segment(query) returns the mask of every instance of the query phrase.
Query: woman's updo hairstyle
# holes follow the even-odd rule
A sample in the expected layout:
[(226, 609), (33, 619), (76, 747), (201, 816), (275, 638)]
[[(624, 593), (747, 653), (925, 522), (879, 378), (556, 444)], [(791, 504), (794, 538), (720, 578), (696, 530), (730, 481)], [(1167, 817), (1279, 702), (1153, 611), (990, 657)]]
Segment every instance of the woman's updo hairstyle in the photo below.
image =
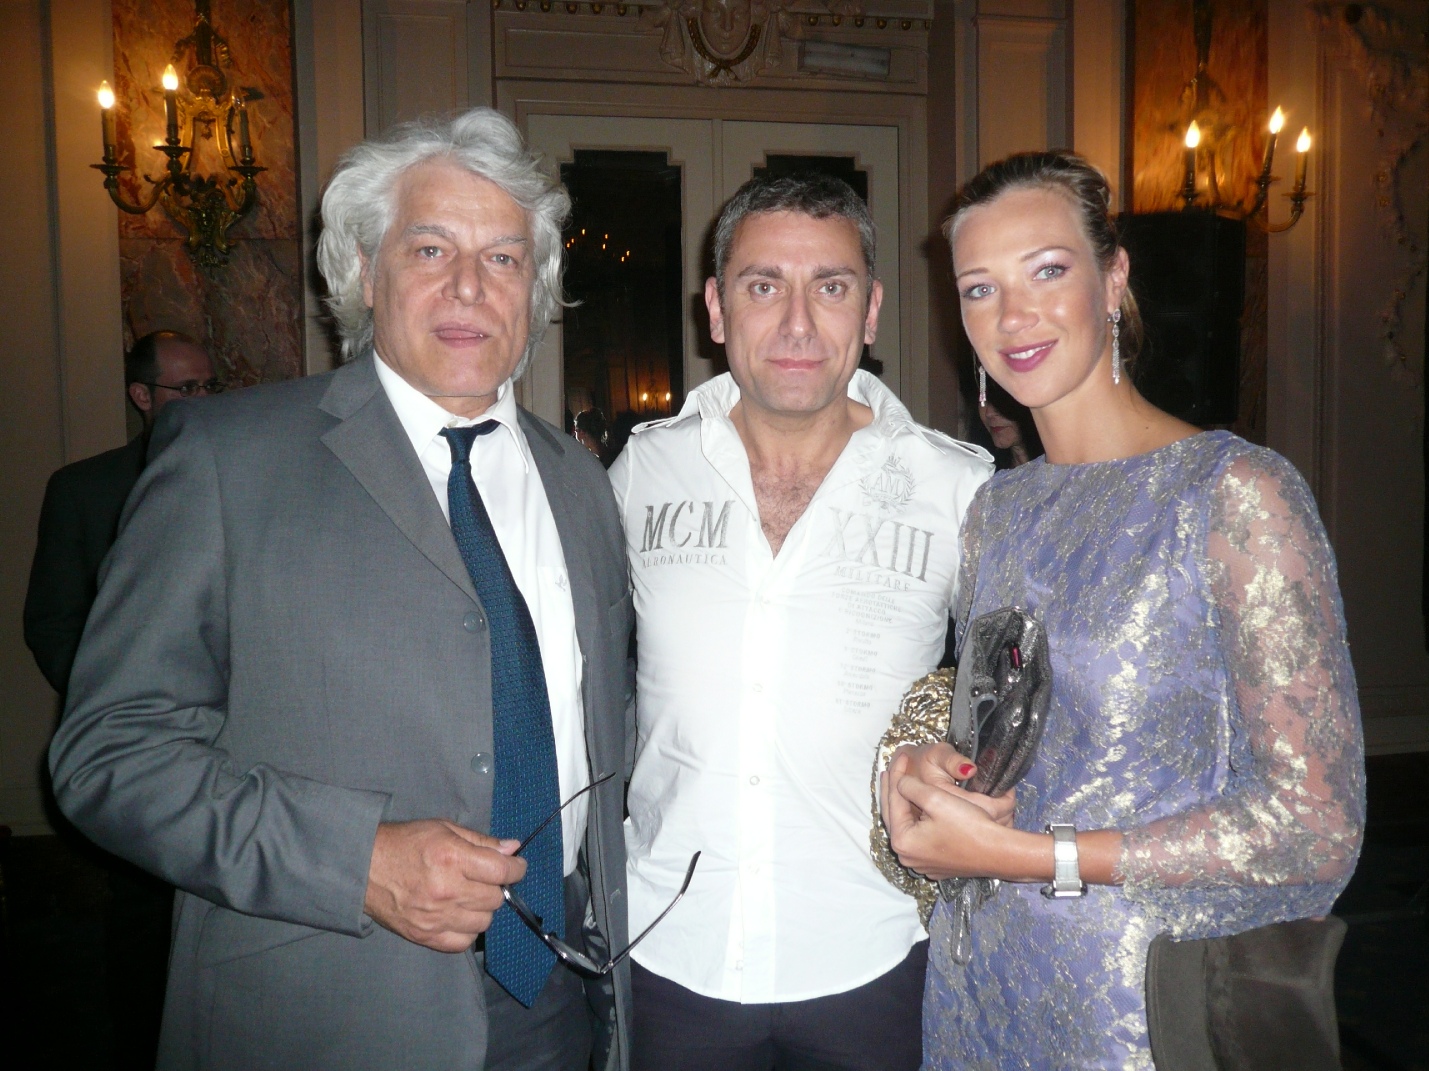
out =
[[(1074, 208), (1103, 273), (1109, 271), (1121, 246), (1114, 218), (1110, 214), (1111, 190), (1103, 172), (1084, 158), (1069, 151), (1019, 152), (989, 165), (959, 189), (952, 212), (941, 228), (950, 248), (961, 220), (971, 208), (991, 203), (1010, 191), (1025, 189), (1055, 190), (1065, 195)], [(1120, 349), (1123, 366), (1131, 369), (1145, 334), (1136, 301), (1129, 285), (1121, 298)]]

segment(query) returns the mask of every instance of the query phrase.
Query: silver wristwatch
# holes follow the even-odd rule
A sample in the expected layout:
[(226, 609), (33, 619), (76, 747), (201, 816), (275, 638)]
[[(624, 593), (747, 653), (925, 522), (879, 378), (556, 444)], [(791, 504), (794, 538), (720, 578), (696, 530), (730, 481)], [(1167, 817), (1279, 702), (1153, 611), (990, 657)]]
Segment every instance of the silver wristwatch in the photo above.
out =
[(1086, 886), (1080, 877), (1079, 858), (1075, 827), (1070, 824), (1055, 823), (1046, 825), (1046, 831), (1052, 835), (1054, 852), (1054, 880), (1041, 888), (1042, 895), (1049, 898), (1072, 898), (1085, 896)]

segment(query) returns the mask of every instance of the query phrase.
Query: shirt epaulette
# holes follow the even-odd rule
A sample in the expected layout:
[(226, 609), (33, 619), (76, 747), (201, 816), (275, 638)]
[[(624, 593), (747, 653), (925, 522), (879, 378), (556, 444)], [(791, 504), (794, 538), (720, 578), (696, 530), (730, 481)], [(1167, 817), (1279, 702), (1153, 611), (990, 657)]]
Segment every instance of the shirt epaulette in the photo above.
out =
[(914, 424), (915, 429), (926, 439), (935, 445), (952, 447), (969, 456), (990, 465), (994, 463), (992, 455), (983, 447), (957, 439), (950, 435), (937, 429), (918, 424)]

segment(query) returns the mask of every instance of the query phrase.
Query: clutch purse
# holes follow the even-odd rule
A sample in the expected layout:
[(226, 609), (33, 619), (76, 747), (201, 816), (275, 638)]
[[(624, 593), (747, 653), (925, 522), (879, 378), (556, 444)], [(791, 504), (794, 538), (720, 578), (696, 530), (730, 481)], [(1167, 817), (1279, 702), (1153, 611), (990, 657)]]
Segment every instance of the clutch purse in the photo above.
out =
[(1044, 627), (1019, 607), (1008, 607), (979, 616), (969, 624), (956, 671), (938, 670), (913, 684), (879, 745), (873, 778), (874, 821), (870, 844), (876, 866), (893, 885), (916, 898), (926, 927), (938, 897), (954, 907), (949, 953), (958, 964), (968, 962), (971, 915), (995, 893), (999, 883), (993, 879), (954, 878), (935, 883), (901, 867), (891, 849), (877, 809), (878, 779), (899, 747), (945, 741), (975, 762), (978, 770), (960, 787), (990, 795), (1002, 795), (1023, 778), (1035, 758), (1051, 697), (1052, 674)]

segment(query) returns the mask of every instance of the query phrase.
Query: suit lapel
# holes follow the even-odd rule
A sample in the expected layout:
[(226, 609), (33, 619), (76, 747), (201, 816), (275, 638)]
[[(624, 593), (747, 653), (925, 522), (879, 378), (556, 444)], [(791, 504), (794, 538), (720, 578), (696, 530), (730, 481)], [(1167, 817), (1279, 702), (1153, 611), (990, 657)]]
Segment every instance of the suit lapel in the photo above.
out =
[(321, 439), (355, 477), (397, 527), (437, 568), (476, 603), (477, 597), (446, 520), (431, 491), (427, 476), (380, 384), (370, 354), (338, 370), (320, 407), (342, 421)]
[(588, 659), (596, 644), (598, 606), (585, 533), (581, 531), (580, 520), (586, 513), (580, 492), (569, 479), (563, 457), (566, 445), (535, 418), (521, 409), (520, 421), (543, 485), (561, 543), (570, 582), (578, 643), (584, 656)]

